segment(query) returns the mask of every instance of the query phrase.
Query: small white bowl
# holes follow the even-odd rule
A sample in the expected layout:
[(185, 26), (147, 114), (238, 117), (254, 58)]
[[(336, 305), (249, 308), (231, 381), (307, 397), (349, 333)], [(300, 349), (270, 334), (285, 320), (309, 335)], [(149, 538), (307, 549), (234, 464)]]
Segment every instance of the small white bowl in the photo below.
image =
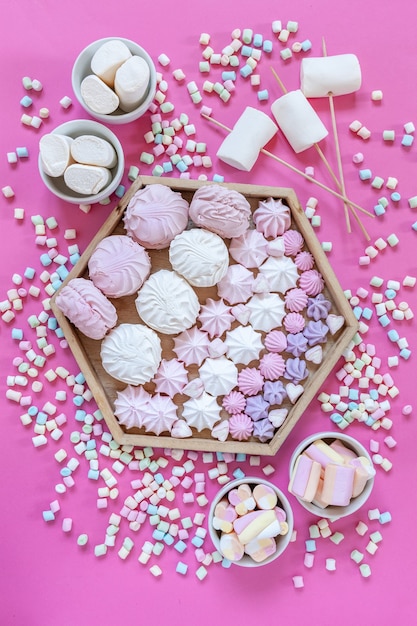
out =
[[(294, 496), (305, 509), (317, 516), (334, 521), (342, 517), (348, 516), (362, 507), (369, 497), (372, 491), (374, 483), (374, 476), (368, 479), (363, 491), (356, 497), (351, 499), (350, 503), (346, 506), (338, 506), (332, 505), (322, 508), (310, 502), (305, 501), (298, 497)], [(301, 441), (291, 456), (289, 467), (289, 472), (290, 480), (298, 456), (310, 445), (319, 439), (323, 439), (326, 443), (330, 443), (335, 440), (339, 440), (348, 448), (354, 451), (356, 455), (366, 457), (373, 468), (372, 459), (364, 446), (358, 441), (352, 437), (344, 433), (340, 433), (328, 431), (313, 434)]]
[[(131, 122), (142, 116), (148, 109), (154, 98), (156, 92), (157, 74), (155, 66), (149, 54), (140, 46), (131, 40), (118, 37), (108, 37), (93, 42), (84, 49), (81, 52), (76, 59), (72, 71), (72, 84), (73, 90), (78, 101), (85, 110), (94, 118), (102, 122), (110, 124), (123, 124)], [(148, 64), (150, 71), (150, 79), (148, 88), (142, 101), (138, 107), (129, 112), (124, 112), (119, 108), (111, 114), (99, 114), (90, 109), (86, 104), (81, 94), (81, 84), (84, 78), (92, 74), (91, 65), (91, 61), (94, 54), (105, 42), (116, 40), (123, 42), (129, 49), (131, 53), (144, 59)]]
[(111, 168), (112, 178), (109, 184), (96, 194), (87, 196), (80, 194), (70, 189), (65, 183), (63, 176), (57, 177), (52, 177), (45, 173), (43, 169), (40, 155), (39, 154), (38, 164), (40, 175), (44, 183), (49, 190), (58, 197), (70, 203), (77, 204), (92, 204), (103, 200), (111, 195), (116, 189), (120, 183), (124, 172), (124, 155), (121, 143), (114, 133), (100, 123), (90, 120), (79, 119), (66, 122), (52, 130), (51, 133), (62, 134), (74, 138), (84, 135), (94, 135), (108, 141), (115, 149), (117, 157), (117, 162), (115, 166)]
[(236, 565), (246, 567), (257, 567), (265, 565), (275, 560), (284, 552), (291, 540), (293, 531), (294, 523), (291, 506), (287, 498), (281, 490), (272, 483), (261, 478), (253, 477), (245, 477), (245, 478), (233, 480), (225, 485), (216, 495), (211, 504), (209, 512), (208, 523), (209, 534), (216, 549), (221, 553), (220, 546), (220, 539), (221, 533), (213, 527), (213, 522), (214, 512), (217, 504), (232, 490), (237, 488), (240, 484), (247, 484), (252, 487), (260, 484), (268, 486), (274, 490), (278, 499), (278, 505), (286, 512), (286, 521), (288, 525), (288, 532), (284, 535), (280, 535), (276, 537), (277, 548), (274, 554), (268, 557), (263, 562), (256, 562), (250, 556), (245, 554), (239, 561), (232, 562)]

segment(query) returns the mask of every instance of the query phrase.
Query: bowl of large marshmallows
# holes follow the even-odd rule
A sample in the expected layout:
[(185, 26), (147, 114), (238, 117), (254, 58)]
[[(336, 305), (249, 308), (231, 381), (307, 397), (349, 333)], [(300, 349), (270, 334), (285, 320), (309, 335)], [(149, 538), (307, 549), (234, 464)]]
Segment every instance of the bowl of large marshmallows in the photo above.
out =
[(121, 144), (115, 134), (103, 125), (95, 121), (78, 119), (65, 122), (40, 138), (39, 145), (39, 157), (38, 164), (41, 177), (47, 188), (58, 197), (70, 203), (83, 204), (92, 204), (108, 198), (118, 187), (122, 178), (124, 170), (124, 156)]
[(102, 122), (113, 124), (121, 124), (128, 123), (141, 117), (148, 109), (155, 95), (156, 89), (156, 71), (155, 66), (149, 54), (140, 46), (136, 43), (127, 39), (115, 37), (110, 37), (95, 41), (82, 50), (75, 61), (72, 71), (72, 85), (76, 98), (84, 109), (94, 118)]

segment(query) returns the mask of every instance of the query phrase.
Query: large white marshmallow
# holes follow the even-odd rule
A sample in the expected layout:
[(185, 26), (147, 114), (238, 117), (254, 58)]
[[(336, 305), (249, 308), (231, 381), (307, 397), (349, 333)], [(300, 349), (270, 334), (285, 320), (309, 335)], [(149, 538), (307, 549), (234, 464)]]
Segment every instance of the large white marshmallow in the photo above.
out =
[(361, 70), (358, 58), (353, 54), (343, 54), (323, 57), (306, 57), (302, 59), (301, 66), (301, 90), (307, 98), (326, 97), (331, 93), (334, 96), (345, 95), (357, 91), (361, 85)]
[(92, 74), (84, 78), (80, 86), (81, 95), (88, 108), (97, 113), (105, 115), (113, 112), (119, 107), (119, 99), (116, 93), (103, 81), (96, 75)]
[(275, 101), (271, 106), (271, 110), (278, 125), (293, 149), (297, 153), (304, 151), (327, 136), (328, 132), (321, 120), (301, 90), (295, 90), (287, 93)]
[(277, 132), (277, 127), (270, 117), (261, 111), (251, 107), (247, 107), (235, 124), (232, 130), (225, 138), (217, 152), (217, 157), (224, 162), (240, 170), (246, 171), (250, 171), (258, 158), (260, 150), (264, 147)]
[(115, 166), (117, 162), (117, 155), (112, 145), (106, 140), (100, 137), (92, 135), (82, 135), (73, 140), (71, 147), (71, 154), (74, 160), (81, 164), (94, 165), (109, 168), (111, 168)]
[(129, 112), (139, 106), (145, 95), (149, 84), (150, 76), (150, 69), (146, 60), (136, 55), (130, 57), (127, 61), (120, 66), (115, 75), (114, 88), (119, 98), (119, 106), (124, 112)]
[(94, 74), (101, 78), (105, 83), (111, 87), (113, 87), (117, 69), (126, 61), (131, 57), (131, 52), (125, 43), (119, 40), (111, 40), (102, 44), (94, 54), (91, 61), (91, 68)]
[(70, 137), (56, 133), (49, 133), (41, 137), (39, 145), (42, 168), (46, 174), (52, 177), (58, 177), (63, 175), (65, 170), (72, 161), (71, 154), (71, 145), (74, 140)]
[(109, 184), (111, 180), (111, 172), (106, 168), (91, 165), (77, 164), (79, 163), (68, 166), (64, 173), (64, 179), (67, 186), (72, 190), (83, 195), (87, 196), (96, 194)]

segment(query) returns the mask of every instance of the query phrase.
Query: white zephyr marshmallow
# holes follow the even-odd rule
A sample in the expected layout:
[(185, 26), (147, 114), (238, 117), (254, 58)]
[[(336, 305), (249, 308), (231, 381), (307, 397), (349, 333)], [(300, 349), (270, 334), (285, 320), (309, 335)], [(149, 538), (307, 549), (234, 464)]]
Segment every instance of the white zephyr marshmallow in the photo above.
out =
[(358, 90), (361, 85), (361, 70), (358, 58), (353, 54), (343, 54), (323, 57), (306, 57), (302, 59), (301, 66), (301, 90), (307, 98), (326, 97), (330, 93), (334, 96), (344, 95), (352, 93)]
[(92, 74), (84, 78), (80, 86), (81, 95), (88, 108), (97, 113), (105, 115), (113, 112), (119, 107), (119, 99), (116, 93), (102, 80), (96, 75)]
[(130, 57), (127, 61), (120, 66), (116, 73), (115, 78), (114, 87), (119, 99), (119, 106), (124, 112), (129, 112), (139, 106), (145, 95), (149, 84), (150, 76), (150, 69), (146, 60), (136, 55)]
[(64, 179), (67, 186), (72, 190), (83, 195), (92, 195), (96, 194), (109, 184), (112, 178), (111, 173), (107, 168), (97, 166), (80, 164), (76, 163), (69, 166), (64, 173)]
[(65, 170), (72, 161), (70, 147), (73, 139), (70, 137), (56, 133), (50, 133), (41, 137), (39, 144), (42, 168), (46, 174), (52, 177), (57, 177), (62, 176)]
[(115, 166), (117, 162), (117, 155), (111, 143), (100, 137), (92, 135), (83, 135), (74, 139), (71, 145), (71, 154), (74, 160), (80, 163), (88, 165), (94, 165), (109, 168), (111, 168)]
[(125, 43), (119, 40), (111, 40), (102, 44), (93, 55), (91, 62), (91, 68), (93, 73), (102, 79), (108, 86), (113, 87), (116, 72), (120, 66), (132, 56), (131, 52)]
[(217, 152), (217, 157), (226, 163), (240, 170), (247, 171), (251, 170), (257, 159), (260, 151), (270, 140), (277, 132), (278, 128), (268, 115), (257, 109), (251, 107), (247, 107), (235, 124), (232, 130), (224, 140)]
[(279, 127), (295, 152), (299, 153), (309, 148), (323, 139), (329, 134), (321, 120), (301, 90), (295, 90), (287, 93), (278, 99), (272, 104), (271, 109), (272, 113), (276, 120)]

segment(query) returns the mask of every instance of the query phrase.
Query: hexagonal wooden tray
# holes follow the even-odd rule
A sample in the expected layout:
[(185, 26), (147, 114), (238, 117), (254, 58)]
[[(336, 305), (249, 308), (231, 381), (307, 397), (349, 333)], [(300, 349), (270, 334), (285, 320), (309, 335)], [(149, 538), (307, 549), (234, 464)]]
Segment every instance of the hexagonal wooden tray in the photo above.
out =
[[(54, 295), (51, 300), (51, 306), (54, 313), (76, 360), (115, 440), (121, 444), (210, 451), (241, 452), (257, 455), (274, 455), (308, 407), (311, 401), (357, 331), (358, 325), (341, 287), (292, 189), (276, 187), (223, 183), (225, 187), (236, 190), (245, 196), (254, 211), (260, 201), (272, 197), (281, 200), (290, 207), (292, 218), (291, 228), (299, 230), (304, 237), (305, 247), (314, 255), (316, 267), (325, 279), (324, 295), (332, 302), (331, 312), (344, 317), (345, 322), (340, 330), (333, 336), (328, 333), (327, 343), (323, 344), (323, 359), (320, 365), (308, 364), (309, 374), (304, 384), (304, 392), (293, 406), (287, 399), (281, 406), (289, 410), (284, 423), (269, 442), (263, 444), (254, 438), (241, 442), (229, 438), (224, 442), (214, 439), (208, 431), (194, 432), (193, 437), (184, 439), (148, 434), (142, 429), (125, 429), (113, 414), (113, 403), (119, 390), (127, 386), (111, 377), (103, 369), (100, 357), (101, 342), (87, 338), (74, 327), (56, 306)], [(132, 196), (142, 187), (156, 183), (168, 186), (173, 190), (181, 193), (189, 203), (195, 191), (202, 185), (211, 183), (191, 180), (148, 177), (140, 177), (132, 185), (92, 240), (64, 283), (75, 277), (88, 277), (88, 261), (97, 244), (104, 238), (112, 234), (125, 234), (122, 219), (125, 210)], [(136, 295), (112, 300), (117, 310), (119, 323), (140, 323), (134, 302)], [(170, 267), (167, 249), (161, 250), (148, 250), (152, 261), (152, 271)], [(163, 358), (172, 358), (173, 337), (161, 334)], [(216, 288), (195, 289), (202, 304), (208, 297), (217, 298)], [(174, 398), (179, 408), (179, 417), (185, 397), (179, 395)], [(197, 368), (189, 368), (190, 377), (196, 376)], [(153, 391), (153, 383), (144, 386), (148, 391)], [(225, 411), (222, 418), (227, 419)]]

